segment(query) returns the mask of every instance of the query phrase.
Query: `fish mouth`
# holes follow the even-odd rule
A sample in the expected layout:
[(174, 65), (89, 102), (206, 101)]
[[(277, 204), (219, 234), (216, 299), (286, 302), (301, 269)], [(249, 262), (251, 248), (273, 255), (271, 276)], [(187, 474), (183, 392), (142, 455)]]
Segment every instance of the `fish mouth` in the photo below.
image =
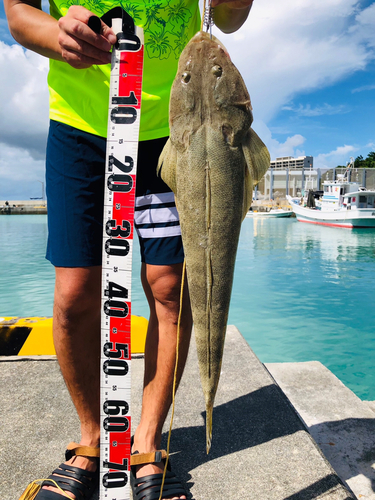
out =
[(210, 35), (210, 33), (202, 31), (198, 31), (193, 37), (190, 41), (190, 43), (192, 43), (211, 42), (213, 45), (221, 47), (229, 58), (229, 54), (226, 48), (220, 40), (213, 35)]

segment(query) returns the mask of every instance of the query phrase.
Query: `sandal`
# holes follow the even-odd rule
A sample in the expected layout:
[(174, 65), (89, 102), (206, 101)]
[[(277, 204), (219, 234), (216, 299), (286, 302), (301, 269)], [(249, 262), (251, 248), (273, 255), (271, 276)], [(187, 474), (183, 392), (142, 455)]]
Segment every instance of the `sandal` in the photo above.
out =
[[(160, 462), (166, 462), (167, 454), (165, 450), (160, 450), (154, 452), (141, 454), (137, 451), (133, 452), (130, 459), (131, 471), (130, 477), (133, 496), (133, 500), (159, 500), (161, 488), (163, 477), (163, 473), (154, 474), (136, 478), (136, 466), (150, 464)], [(169, 459), (167, 465), (167, 470), (163, 487), (163, 498), (171, 498), (183, 495), (187, 497), (186, 491), (178, 478), (171, 470)]]
[[(62, 500), (65, 498), (73, 498), (65, 492), (73, 493), (77, 500), (89, 500), (99, 484), (99, 458), (100, 452), (99, 448), (83, 446), (73, 442), (68, 445), (65, 455), (66, 462), (75, 456), (83, 456), (97, 459), (97, 470), (94, 472), (89, 471), (63, 463), (46, 479), (37, 480), (30, 483), (22, 495), (19, 500)], [(62, 492), (60, 493), (41, 488), (44, 486), (55, 486)]]

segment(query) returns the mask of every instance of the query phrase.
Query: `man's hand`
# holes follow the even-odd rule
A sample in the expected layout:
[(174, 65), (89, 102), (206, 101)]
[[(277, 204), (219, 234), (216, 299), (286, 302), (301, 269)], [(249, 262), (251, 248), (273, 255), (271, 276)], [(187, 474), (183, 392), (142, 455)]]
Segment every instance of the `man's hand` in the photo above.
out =
[(240, 9), (247, 8), (252, 6), (253, 0), (212, 0), (212, 7), (215, 7), (221, 4), (226, 3), (230, 8), (235, 9)]
[(212, 7), (214, 7), (214, 20), (217, 27), (225, 33), (231, 33), (239, 29), (246, 20), (250, 11), (253, 1), (254, 0), (212, 0)]
[(112, 29), (102, 22), (101, 34), (97, 34), (89, 28), (88, 22), (93, 13), (81, 6), (71, 6), (65, 16), (60, 18), (58, 22), (59, 31), (58, 38), (58, 42), (61, 48), (62, 59), (75, 68), (80, 69), (87, 68), (95, 64), (97, 65), (106, 64), (111, 61), (111, 51), (112, 45), (116, 43), (116, 36)]

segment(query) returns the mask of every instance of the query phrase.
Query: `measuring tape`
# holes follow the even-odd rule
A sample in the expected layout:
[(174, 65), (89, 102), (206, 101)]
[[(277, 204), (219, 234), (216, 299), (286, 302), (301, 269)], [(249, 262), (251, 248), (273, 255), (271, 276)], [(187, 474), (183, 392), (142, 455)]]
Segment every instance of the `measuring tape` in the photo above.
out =
[[(121, 7), (115, 7), (101, 18), (105, 24), (112, 27), (118, 39), (112, 53), (105, 178), (103, 233), (102, 282), (101, 346), (101, 369), (100, 392), (101, 396), (100, 477), (100, 499), (123, 500), (130, 498), (129, 482), (131, 437), (131, 288), (135, 193), (142, 83), (144, 45), (143, 30), (135, 25), (133, 20)], [(89, 25), (96, 33), (100, 32), (101, 24), (94, 15), (89, 21)]]

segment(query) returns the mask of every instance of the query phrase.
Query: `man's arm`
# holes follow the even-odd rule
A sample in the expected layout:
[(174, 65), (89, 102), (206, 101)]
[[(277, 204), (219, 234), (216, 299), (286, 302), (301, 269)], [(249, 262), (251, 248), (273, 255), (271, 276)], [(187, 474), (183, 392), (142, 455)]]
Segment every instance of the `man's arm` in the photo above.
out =
[(108, 64), (111, 59), (110, 51), (112, 46), (116, 41), (116, 37), (112, 29), (102, 23), (102, 33), (98, 36), (87, 25), (89, 19), (93, 14), (83, 7), (73, 6), (68, 10), (67, 14), (58, 21), (48, 14), (42, 11), (40, 0), (4, 0), (4, 4), (10, 31), (15, 40), (25, 47), (47, 57), (66, 62), (76, 68), (87, 68), (94, 64)]
[(215, 24), (223, 33), (231, 33), (238, 30), (246, 20), (250, 11), (253, 1), (254, 0), (212, 0), (212, 7), (214, 7), (214, 16)]

